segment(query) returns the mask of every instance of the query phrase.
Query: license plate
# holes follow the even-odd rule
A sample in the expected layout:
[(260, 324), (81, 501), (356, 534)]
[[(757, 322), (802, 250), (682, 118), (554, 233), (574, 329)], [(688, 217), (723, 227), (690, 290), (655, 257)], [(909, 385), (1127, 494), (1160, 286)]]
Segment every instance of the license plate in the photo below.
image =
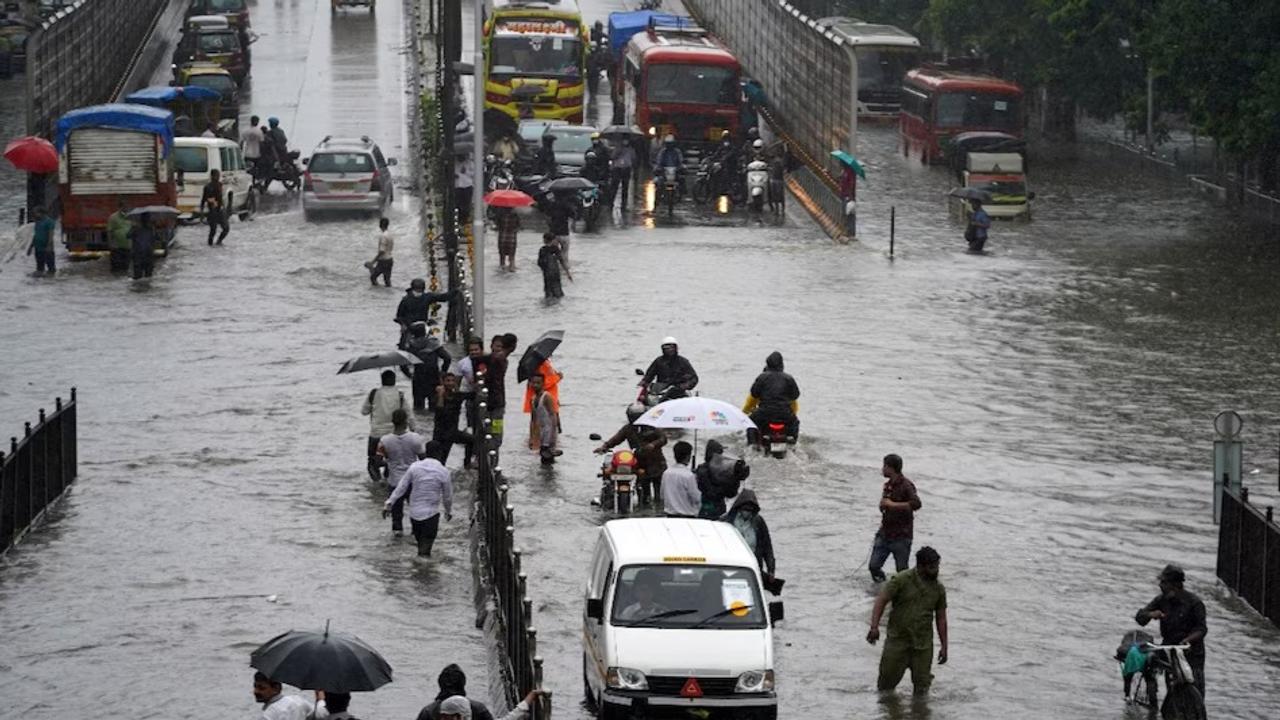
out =
[(352, 191), (355, 186), (353, 182), (332, 182), (327, 184), (332, 191), (347, 192)]
[(630, 482), (621, 482), (617, 483), (616, 490), (618, 492), (630, 492), (631, 488)]

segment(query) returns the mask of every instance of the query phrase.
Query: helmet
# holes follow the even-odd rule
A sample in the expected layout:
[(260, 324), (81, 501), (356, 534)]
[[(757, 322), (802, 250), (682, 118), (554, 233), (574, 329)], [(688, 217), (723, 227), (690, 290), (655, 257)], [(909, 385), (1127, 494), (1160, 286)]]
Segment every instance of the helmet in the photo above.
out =
[(647, 409), (645, 405), (637, 401), (629, 405), (625, 411), (629, 421), (633, 422), (643, 415)]
[(764, 148), (764, 144), (762, 139), (756, 138), (752, 143), (752, 148), (756, 150), (760, 150)]
[(416, 290), (425, 290), (426, 286), (426, 281), (422, 278), (416, 278), (411, 281), (410, 288)]
[(675, 143), (675, 139), (673, 135), (667, 133), (663, 139), (664, 144), (671, 145)]
[(271, 127), (275, 127), (279, 125), (279, 119), (276, 117), (271, 117), (268, 119), (268, 123)]
[(727, 140), (731, 139), (731, 133), (727, 130), (722, 131), (720, 136), (722, 140)]
[(747, 132), (747, 136), (750, 138), (759, 138), (759, 132), (757, 127), (750, 127)]
[(596, 159), (597, 155), (594, 151), (589, 150), (585, 154), (585, 159), (589, 161)]
[(662, 346), (670, 345), (674, 346), (678, 346), (677, 339), (671, 336), (667, 336), (660, 341)]

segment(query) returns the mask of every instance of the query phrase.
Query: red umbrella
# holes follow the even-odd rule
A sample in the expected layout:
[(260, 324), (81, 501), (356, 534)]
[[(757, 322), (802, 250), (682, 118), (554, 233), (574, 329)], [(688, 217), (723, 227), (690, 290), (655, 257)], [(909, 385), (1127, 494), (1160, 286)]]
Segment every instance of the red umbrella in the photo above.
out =
[(527, 207), (534, 204), (534, 199), (526, 193), (516, 190), (503, 189), (493, 191), (485, 195), (483, 199), (486, 204), (496, 207), (508, 208)]
[(55, 147), (48, 141), (42, 138), (34, 136), (25, 136), (12, 141), (5, 147), (4, 156), (18, 170), (34, 173), (49, 173), (56, 172), (58, 168), (58, 156)]

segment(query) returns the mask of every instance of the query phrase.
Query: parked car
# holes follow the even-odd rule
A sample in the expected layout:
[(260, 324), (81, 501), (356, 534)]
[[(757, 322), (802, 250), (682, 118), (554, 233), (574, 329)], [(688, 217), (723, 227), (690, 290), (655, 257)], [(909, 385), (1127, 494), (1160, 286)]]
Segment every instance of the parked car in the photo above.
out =
[(204, 186), (209, 181), (211, 170), (219, 170), (222, 183), (226, 192), (224, 202), (229, 211), (243, 221), (251, 217), (257, 207), (257, 193), (252, 188), (252, 179), (246, 167), (241, 149), (236, 142), (224, 138), (178, 137), (174, 139), (174, 165), (178, 183), (177, 207), (181, 212), (178, 219), (184, 222), (198, 221), (201, 217), (199, 208)]
[(351, 210), (367, 212), (379, 212), (394, 199), (390, 166), (397, 164), (394, 158), (386, 158), (379, 147), (367, 135), (356, 139), (329, 137), (324, 139), (304, 162), (306, 169), (303, 180), (303, 213), (309, 218), (318, 211), (333, 210)]
[(557, 163), (563, 175), (579, 175), (585, 163), (585, 153), (591, 146), (591, 136), (599, 131), (596, 127), (585, 125), (572, 125), (562, 121), (552, 121), (536, 119), (521, 121), (518, 126), (522, 144), (528, 152), (535, 153), (541, 144), (543, 134), (549, 134), (555, 137), (554, 149)]

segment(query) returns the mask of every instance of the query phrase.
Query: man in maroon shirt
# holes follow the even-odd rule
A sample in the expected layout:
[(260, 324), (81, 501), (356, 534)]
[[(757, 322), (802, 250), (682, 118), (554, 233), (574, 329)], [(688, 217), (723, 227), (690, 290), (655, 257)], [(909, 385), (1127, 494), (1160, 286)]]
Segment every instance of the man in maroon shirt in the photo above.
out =
[(882, 514), (882, 523), (876, 535), (868, 566), (874, 582), (883, 582), (886, 578), (882, 569), (890, 553), (894, 556), (896, 571), (901, 572), (908, 568), (913, 535), (913, 513), (922, 506), (914, 484), (901, 473), (903, 465), (902, 457), (890, 453), (883, 460), (882, 475), (886, 478), (879, 507)]

